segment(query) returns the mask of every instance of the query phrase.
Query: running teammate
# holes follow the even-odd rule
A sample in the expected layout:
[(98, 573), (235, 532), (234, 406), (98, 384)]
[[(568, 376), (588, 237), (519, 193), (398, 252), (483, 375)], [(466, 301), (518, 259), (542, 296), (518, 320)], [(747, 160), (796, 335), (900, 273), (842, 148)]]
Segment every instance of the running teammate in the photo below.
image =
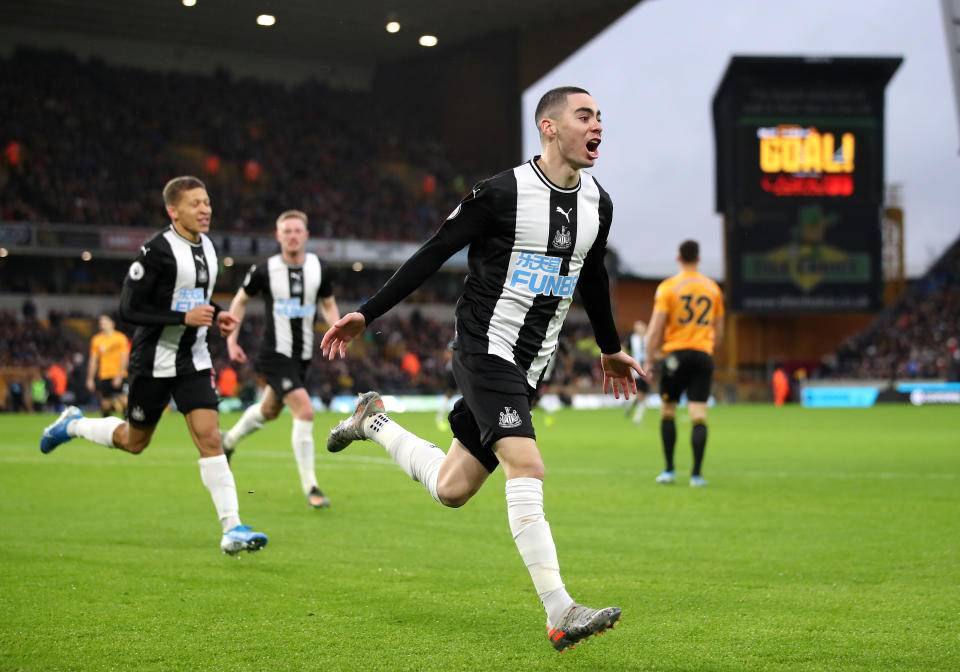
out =
[(124, 388), (124, 378), (128, 363), (129, 341), (125, 335), (115, 329), (115, 323), (109, 315), (104, 314), (99, 316), (98, 323), (100, 330), (91, 340), (86, 384), (89, 391), (98, 394), (103, 418), (113, 413), (116, 404), (119, 404), (122, 412), (126, 411), (126, 396)]
[(237, 327), (237, 319), (210, 302), (218, 267), (215, 248), (207, 235), (213, 210), (204, 183), (195, 177), (185, 176), (168, 181), (162, 195), (172, 225), (146, 242), (129, 269), (123, 285), (119, 314), (124, 321), (137, 325), (130, 356), (130, 376), (127, 423), (115, 417), (88, 419), (75, 407), (68, 407), (43, 433), (39, 447), (45, 455), (76, 436), (137, 455), (148, 446), (158, 422), (172, 396), (184, 417), (190, 434), (200, 454), (199, 465), (202, 481), (210, 493), (222, 525), (221, 550), (232, 555), (242, 550), (257, 551), (267, 543), (267, 537), (240, 523), (235, 481), (221, 446), (211, 357), (207, 345), (207, 331), (215, 324), (225, 337)]
[(701, 476), (707, 438), (707, 401), (709, 397), (714, 365), (712, 356), (716, 345), (722, 340), (724, 308), (721, 291), (715, 282), (698, 272), (699, 246), (696, 241), (688, 240), (680, 244), (678, 260), (681, 272), (661, 282), (656, 291), (647, 344), (650, 365), (658, 365), (661, 399), (661, 435), (666, 468), (656, 479), (657, 483), (670, 484), (675, 483), (674, 449), (676, 438), (675, 413), (680, 396), (686, 391), (692, 427), (693, 466), (690, 481), (692, 487), (706, 486), (708, 482)]
[[(239, 440), (262, 427), (266, 421), (276, 419), (285, 405), (290, 408), (293, 418), (291, 441), (304, 495), (313, 508), (329, 507), (330, 501), (319, 488), (315, 470), (313, 427), (314, 409), (304, 381), (313, 353), (315, 319), (318, 300), (325, 321), (331, 325), (340, 318), (332, 287), (332, 283), (317, 255), (306, 251), (306, 243), (309, 236), (306, 213), (290, 209), (279, 216), (276, 223), (276, 234), (281, 253), (272, 256), (262, 264), (251, 268), (232, 301), (230, 311), (239, 322), (243, 321), (250, 296), (262, 294), (266, 305), (266, 330), (255, 368), (267, 381), (268, 387), (260, 403), (249, 406), (235, 426), (221, 437), (225, 454), (230, 459)], [(227, 339), (230, 359), (244, 364), (248, 357), (238, 342), (239, 331), (235, 330)]]
[[(647, 324), (640, 319), (634, 322), (634, 328), (630, 338), (631, 356), (646, 370), (647, 352)], [(627, 415), (633, 414), (633, 423), (638, 426), (641, 422), (646, 408), (646, 399), (649, 392), (649, 384), (644, 376), (636, 376), (637, 393), (631, 405), (627, 405)]]
[(435, 500), (448, 507), (461, 507), (475, 494), (499, 464), (505, 469), (508, 521), (518, 549), (546, 611), (547, 631), (551, 646), (560, 651), (611, 627), (621, 616), (617, 606), (596, 610), (576, 604), (563, 585), (552, 534), (543, 509), (544, 465), (535, 440), (529, 402), (553, 353), (575, 289), (579, 288), (600, 349), (605, 392), (612, 388), (616, 398), (636, 391), (632, 371), (644, 372), (621, 348), (612, 316), (607, 275), (603, 262), (612, 216), (612, 200), (591, 175), (580, 171), (596, 162), (602, 131), (599, 108), (583, 88), (565, 87), (549, 91), (540, 101), (535, 114), (544, 153), (525, 163), (477, 184), (435, 233), (359, 311), (347, 314), (325, 334), (321, 346), (329, 357), (344, 356), (348, 342), (418, 287), (457, 251), (468, 245), (469, 274), (457, 306), (453, 369), (462, 396), (448, 416), (454, 437), (448, 453), (409, 432), (387, 416), (377, 392), (362, 394), (355, 413), (331, 431), (327, 449), (339, 452), (355, 439), (374, 439), (410, 477), (422, 483)]

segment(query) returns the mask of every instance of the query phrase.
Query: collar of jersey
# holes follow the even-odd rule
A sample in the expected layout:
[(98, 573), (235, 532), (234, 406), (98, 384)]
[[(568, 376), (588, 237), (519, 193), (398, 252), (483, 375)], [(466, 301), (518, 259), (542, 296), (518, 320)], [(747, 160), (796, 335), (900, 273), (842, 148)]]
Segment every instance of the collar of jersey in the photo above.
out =
[(201, 240), (197, 242), (193, 242), (187, 239), (177, 232), (174, 226), (171, 224), (169, 228), (172, 233), (178, 238), (187, 244), (196, 247), (202, 247), (202, 233), (201, 236)]
[(541, 155), (535, 155), (529, 162), (535, 173), (544, 184), (554, 190), (563, 193), (574, 193), (580, 190), (582, 178), (578, 179), (578, 183), (574, 187), (568, 188), (561, 187), (552, 182), (543, 172), (538, 166), (537, 161)]

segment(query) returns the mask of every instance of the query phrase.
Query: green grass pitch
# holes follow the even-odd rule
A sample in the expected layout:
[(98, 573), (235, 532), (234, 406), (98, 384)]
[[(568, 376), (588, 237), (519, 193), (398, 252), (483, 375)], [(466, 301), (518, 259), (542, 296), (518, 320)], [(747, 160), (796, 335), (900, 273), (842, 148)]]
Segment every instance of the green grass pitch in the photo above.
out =
[[(960, 670), (960, 410), (909, 406), (837, 411), (735, 405), (711, 410), (704, 489), (688, 488), (690, 422), (678, 420), (678, 485), (658, 487), (653, 480), (661, 468), (658, 419), (652, 409), (637, 429), (619, 411), (559, 412), (553, 426), (537, 425), (547, 470), (546, 503), (567, 588), (576, 600), (592, 606), (620, 605), (625, 617), (615, 630), (559, 656), (547, 643), (542, 609), (508, 530), (501, 471), (461, 510), (444, 510), (388, 460), (379, 447), (367, 441), (334, 456), (323, 450), (325, 431), (336, 419), (323, 413), (316, 420), (320, 484), (333, 501), (330, 510), (310, 510), (301, 494), (289, 442), (290, 420), (286, 415), (240, 444), (234, 463), (243, 521), (269, 534), (269, 545), (260, 553), (232, 558), (219, 553), (219, 526), (181, 416), (166, 415), (146, 453), (136, 457), (77, 440), (41, 456), (37, 437), (52, 417), (0, 415), (0, 670), (676, 670), (867, 671)], [(450, 436), (434, 428), (432, 414), (405, 414), (399, 421), (445, 448)]]

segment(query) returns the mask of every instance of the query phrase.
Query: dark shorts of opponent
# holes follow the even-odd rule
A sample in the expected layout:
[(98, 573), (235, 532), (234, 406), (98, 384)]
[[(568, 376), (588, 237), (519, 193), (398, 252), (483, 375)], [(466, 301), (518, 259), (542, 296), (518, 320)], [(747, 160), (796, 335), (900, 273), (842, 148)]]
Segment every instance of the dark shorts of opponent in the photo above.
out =
[(114, 385), (114, 378), (106, 378), (97, 380), (96, 388), (100, 397), (104, 399), (111, 399), (125, 393), (125, 382), (121, 382), (120, 386)]
[(714, 366), (713, 359), (709, 354), (698, 350), (678, 350), (666, 354), (659, 364), (660, 370), (660, 391), (663, 401), (677, 403), (685, 390), (689, 402), (706, 402), (709, 397)]
[(453, 357), (453, 368), (458, 386), (463, 396), (455, 404), (448, 417), (454, 435), (482, 464), (491, 474), (499, 463), (492, 449), (493, 444), (502, 438), (516, 436), (535, 439), (531, 413), (531, 400), (536, 391), (528, 383), (523, 372), (514, 364), (494, 355), (484, 354), (470, 354), (455, 350)]
[(190, 374), (166, 378), (135, 375), (130, 379), (127, 414), (128, 423), (138, 428), (148, 428), (156, 425), (172, 396), (179, 411), (185, 415), (197, 409), (217, 409), (219, 401), (213, 380), (212, 370), (208, 369)]

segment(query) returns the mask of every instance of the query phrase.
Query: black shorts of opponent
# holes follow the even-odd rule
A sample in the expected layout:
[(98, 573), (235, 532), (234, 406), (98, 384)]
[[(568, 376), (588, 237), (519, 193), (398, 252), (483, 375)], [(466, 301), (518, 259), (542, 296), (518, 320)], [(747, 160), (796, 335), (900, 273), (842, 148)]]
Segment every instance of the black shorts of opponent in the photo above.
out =
[(714, 365), (712, 356), (700, 350), (678, 350), (666, 354), (659, 364), (660, 382), (660, 391), (663, 401), (677, 403), (685, 390), (689, 402), (706, 402), (709, 398)]

